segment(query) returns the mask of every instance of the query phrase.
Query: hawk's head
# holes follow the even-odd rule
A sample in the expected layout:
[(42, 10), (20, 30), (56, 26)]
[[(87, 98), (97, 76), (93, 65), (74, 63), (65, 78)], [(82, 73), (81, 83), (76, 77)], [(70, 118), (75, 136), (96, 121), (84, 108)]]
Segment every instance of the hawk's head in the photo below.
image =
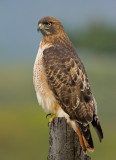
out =
[(40, 20), (38, 23), (39, 29), (38, 27), (38, 32), (40, 30), (44, 37), (45, 36), (54, 35), (60, 33), (58, 32), (64, 31), (63, 26), (60, 21), (53, 17), (48, 16), (46, 17), (45, 17), (41, 19)]

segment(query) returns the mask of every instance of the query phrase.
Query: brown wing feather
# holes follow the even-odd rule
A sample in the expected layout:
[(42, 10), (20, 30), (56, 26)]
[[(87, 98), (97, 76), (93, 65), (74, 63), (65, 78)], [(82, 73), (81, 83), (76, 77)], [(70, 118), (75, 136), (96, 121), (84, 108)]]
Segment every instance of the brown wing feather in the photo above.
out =
[(58, 46), (54, 47), (51, 47), (43, 51), (43, 60), (46, 74), (49, 87), (53, 92), (58, 102), (66, 113), (70, 114), (69, 115), (72, 120), (76, 120), (82, 123), (87, 123), (92, 121), (94, 109), (95, 109), (93, 103), (93, 98), (90, 89), (86, 73), (83, 65), (80, 60), (76, 54), (77, 53), (72, 52), (65, 48), (63, 47)]

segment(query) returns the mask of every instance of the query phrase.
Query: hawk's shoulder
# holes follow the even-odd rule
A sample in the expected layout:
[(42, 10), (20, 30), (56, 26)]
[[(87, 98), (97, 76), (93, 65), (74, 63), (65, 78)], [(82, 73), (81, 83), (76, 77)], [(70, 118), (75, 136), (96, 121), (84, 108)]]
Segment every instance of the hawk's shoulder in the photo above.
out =
[(43, 58), (45, 63), (49, 63), (53, 62), (52, 64), (53, 66), (53, 63), (58, 63), (66, 66), (67, 64), (68, 70), (69, 70), (74, 67), (74, 64), (78, 65), (78, 68), (84, 72), (82, 73), (85, 73), (86, 75), (85, 69), (83, 65), (83, 64), (80, 59), (76, 53), (76, 51), (74, 49), (70, 50), (69, 49), (64, 47), (60, 45), (55, 45), (57, 46), (52, 46), (48, 48), (43, 51)]

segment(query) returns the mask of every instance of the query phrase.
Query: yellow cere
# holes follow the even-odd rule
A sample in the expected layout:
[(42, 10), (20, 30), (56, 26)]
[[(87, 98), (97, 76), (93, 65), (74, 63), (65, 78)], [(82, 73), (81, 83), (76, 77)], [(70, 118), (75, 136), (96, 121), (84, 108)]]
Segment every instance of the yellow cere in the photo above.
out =
[(40, 28), (42, 25), (42, 23), (40, 23), (39, 26)]

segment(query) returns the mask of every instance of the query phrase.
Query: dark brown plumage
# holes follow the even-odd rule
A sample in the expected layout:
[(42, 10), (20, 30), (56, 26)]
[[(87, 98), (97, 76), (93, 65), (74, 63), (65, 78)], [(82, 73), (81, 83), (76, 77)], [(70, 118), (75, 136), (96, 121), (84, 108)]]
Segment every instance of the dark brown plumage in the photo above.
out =
[[(98, 120), (96, 107), (97, 107), (95, 100), (91, 92), (86, 72), (84, 67), (76, 52), (76, 51), (65, 32), (63, 27), (61, 23), (56, 18), (52, 17), (45, 17), (39, 21), (38, 26), (39, 24), (39, 30), (43, 33), (43, 37), (38, 54), (42, 55), (40, 60), (39, 56), (36, 60), (34, 72), (34, 81), (39, 103), (43, 106), (44, 109), (49, 108), (50, 111), (50, 104), (52, 100), (55, 103), (51, 109), (54, 113), (55, 111), (58, 117), (63, 115), (71, 126), (77, 133), (79, 135), (80, 143), (82, 147), (84, 152), (86, 152), (86, 150), (93, 151), (94, 147), (90, 131), (89, 123), (92, 123), (96, 130), (99, 137), (100, 141), (103, 139), (103, 135), (99, 120)], [(45, 91), (53, 94), (52, 98), (47, 101), (43, 103), (45, 100), (45, 95), (41, 92), (41, 85)], [(43, 78), (46, 83), (47, 88), (46, 89), (42, 82)], [(41, 73), (38, 69), (40, 65), (42, 68)], [(38, 90), (38, 83), (40, 87)], [(44, 73), (44, 78), (42, 77)], [(39, 65), (38, 67), (37, 69), (37, 65)]]
[[(43, 58), (45, 69), (47, 76), (48, 83), (50, 87), (51, 91), (52, 89), (54, 93), (55, 91), (55, 96), (59, 103), (62, 107), (65, 112), (69, 114), (71, 119), (74, 120), (85, 123), (85, 124), (92, 121), (94, 108), (93, 103), (92, 97), (88, 83), (87, 81), (87, 88), (80, 88), (80, 83), (82, 82), (82, 78), (84, 73), (84, 67), (83, 69), (83, 73), (82, 71), (80, 72), (79, 65), (81, 68), (81, 62), (76, 55), (75, 55), (67, 49), (63, 47), (55, 46), (56, 47), (51, 47), (43, 51)], [(77, 104), (77, 99), (79, 102), (78, 106)], [(89, 102), (87, 98), (87, 97), (89, 97)], [(79, 71), (80, 73), (78, 74)], [(80, 75), (80, 79), (79, 77)], [(85, 106), (84, 104), (85, 102)]]

